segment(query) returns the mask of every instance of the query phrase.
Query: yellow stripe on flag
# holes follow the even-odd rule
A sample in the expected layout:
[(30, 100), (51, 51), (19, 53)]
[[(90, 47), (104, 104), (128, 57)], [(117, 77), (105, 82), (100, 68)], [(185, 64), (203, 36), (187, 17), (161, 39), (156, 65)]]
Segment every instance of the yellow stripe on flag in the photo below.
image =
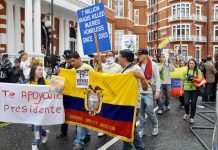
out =
[(170, 42), (169, 38), (166, 38), (163, 42), (158, 45), (158, 48), (161, 49)]

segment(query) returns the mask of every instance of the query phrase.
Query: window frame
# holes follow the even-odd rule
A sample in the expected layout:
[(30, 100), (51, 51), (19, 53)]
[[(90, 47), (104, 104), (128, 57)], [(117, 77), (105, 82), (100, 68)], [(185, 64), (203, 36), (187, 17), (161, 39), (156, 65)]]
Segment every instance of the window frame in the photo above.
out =
[[(113, 24), (112, 24), (108, 22), (107, 23), (108, 29), (110, 41), (111, 43), (111, 48), (113, 43), (112, 37), (113, 39)], [(110, 30), (111, 28), (111, 32)]]
[[(201, 46), (199, 45), (195, 45), (195, 59), (196, 61), (200, 61), (201, 59)], [(198, 49), (199, 53), (199, 57), (198, 60), (196, 55), (197, 53), (197, 48), (200, 48)]]
[[(115, 18), (124, 18), (124, 6), (124, 0), (116, 0), (114, 2), (115, 4)], [(123, 5), (119, 5), (121, 1), (122, 3), (123, 1)], [(116, 1), (117, 1), (118, 5), (117, 7), (116, 5)], [(122, 16), (121, 14), (122, 14), (123, 14)], [(123, 11), (120, 11), (121, 10)], [(123, 13), (121, 13), (121, 12), (122, 12)]]
[[(186, 17), (191, 15), (191, 4), (189, 3), (179, 3), (175, 4), (171, 6), (171, 10), (172, 16), (177, 17)], [(182, 11), (183, 7), (184, 9), (184, 15), (181, 14), (183, 14)], [(174, 11), (175, 9), (175, 13), (174, 15)], [(187, 10), (188, 7), (188, 12)]]
[[(129, 0), (128, 1), (128, 18), (131, 20), (133, 20), (133, 5), (131, 1)], [(130, 8), (131, 8), (131, 9), (130, 10)]]
[[(118, 51), (118, 54), (121, 49), (122, 37), (124, 34), (124, 30), (115, 30), (115, 50)], [(118, 38), (117, 35), (118, 32), (121, 32), (118, 34), (122, 33), (121, 36), (120, 34)], [(120, 43), (117, 43), (118, 42)]]
[[(214, 7), (214, 20), (218, 20), (218, 4), (215, 4)], [(217, 9), (217, 13), (216, 15), (216, 11)]]
[[(139, 17), (140, 19), (139, 14), (139, 9), (134, 9), (134, 23), (135, 25), (139, 25)], [(136, 17), (138, 21), (136, 23)], [(136, 12), (137, 12), (137, 13), (136, 14)]]

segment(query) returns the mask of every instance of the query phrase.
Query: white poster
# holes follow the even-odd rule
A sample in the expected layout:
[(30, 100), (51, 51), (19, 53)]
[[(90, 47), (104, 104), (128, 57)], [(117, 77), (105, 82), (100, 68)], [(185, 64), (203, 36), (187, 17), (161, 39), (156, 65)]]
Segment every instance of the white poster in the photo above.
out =
[(136, 46), (136, 35), (123, 35), (122, 38), (121, 49), (128, 49), (134, 52), (135, 52)]
[(0, 86), (0, 121), (6, 122), (19, 123), (27, 124), (42, 125), (51, 125), (60, 124), (64, 123), (65, 119), (65, 116), (63, 104), (63, 98), (62, 94), (58, 94), (50, 93), (49, 90), (49, 86), (43, 85), (35, 85), (21, 84), (17, 84), (1, 83)]
[(76, 87), (79, 88), (88, 88), (89, 86), (89, 74), (88, 70), (76, 70)]

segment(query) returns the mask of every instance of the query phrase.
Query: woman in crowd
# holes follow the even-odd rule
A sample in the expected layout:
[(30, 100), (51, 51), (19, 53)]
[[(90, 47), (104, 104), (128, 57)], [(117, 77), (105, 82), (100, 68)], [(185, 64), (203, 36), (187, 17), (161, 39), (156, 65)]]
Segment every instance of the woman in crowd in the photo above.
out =
[(160, 63), (159, 55), (158, 54), (154, 54), (153, 57), (153, 61), (157, 63)]
[[(179, 97), (181, 108), (185, 109), (184, 108), (184, 95), (183, 95), (179, 96)], [(186, 66), (186, 62), (184, 60), (180, 60), (180, 64), (179, 67), (183, 67)], [(183, 92), (183, 94), (184, 94), (184, 93)]]
[[(41, 65), (36, 65), (32, 66), (32, 67), (30, 71), (30, 77), (28, 83), (28, 84), (43, 85), (49, 85), (49, 81), (43, 78), (43, 69)], [(42, 139), (42, 143), (46, 143), (48, 139), (48, 136), (49, 130), (46, 130), (41, 127), (43, 126), (33, 125), (32, 124), (32, 129), (34, 133), (34, 140), (32, 144), (32, 150), (38, 150), (39, 145), (41, 141), (41, 137)]]
[(197, 89), (194, 84), (194, 81), (196, 81), (200, 82), (202, 78), (202, 74), (200, 70), (198, 69), (197, 68), (197, 63), (194, 59), (190, 59), (187, 64), (187, 71), (184, 73), (181, 84), (180, 94), (182, 97), (183, 91), (183, 87), (184, 89), (184, 98), (185, 114), (183, 117), (184, 120), (188, 120), (189, 116), (189, 111), (190, 99), (191, 101), (191, 108), (190, 119), (190, 123), (194, 123), (194, 118), (196, 110), (196, 106), (198, 95)]

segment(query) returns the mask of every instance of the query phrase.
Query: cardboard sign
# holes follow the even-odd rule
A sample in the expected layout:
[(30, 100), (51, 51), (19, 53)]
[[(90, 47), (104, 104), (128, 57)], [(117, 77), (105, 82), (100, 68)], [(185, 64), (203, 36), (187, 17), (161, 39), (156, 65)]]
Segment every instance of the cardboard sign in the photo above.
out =
[(128, 49), (134, 52), (135, 52), (136, 46), (136, 35), (124, 35), (123, 34), (122, 39), (121, 49)]
[(56, 94), (48, 92), (49, 90), (49, 86), (43, 85), (35, 85), (21, 84), (17, 84), (1, 83), (0, 86), (0, 121), (6, 122), (19, 123), (39, 125), (49, 125), (62, 124), (65, 120), (65, 115), (63, 105), (63, 96), (60, 94)]
[(89, 86), (89, 74), (88, 70), (76, 70), (76, 87), (79, 88), (88, 88)]
[(91, 53), (96, 53), (96, 47), (94, 38), (94, 34), (95, 32), (98, 38), (99, 47), (99, 51), (106, 51), (111, 50), (110, 40), (109, 35), (107, 24), (106, 15), (104, 8), (104, 4), (102, 3), (98, 3), (98, 4), (82, 9), (77, 11), (78, 21), (81, 34), (81, 38), (83, 47), (84, 55), (93, 54)]

